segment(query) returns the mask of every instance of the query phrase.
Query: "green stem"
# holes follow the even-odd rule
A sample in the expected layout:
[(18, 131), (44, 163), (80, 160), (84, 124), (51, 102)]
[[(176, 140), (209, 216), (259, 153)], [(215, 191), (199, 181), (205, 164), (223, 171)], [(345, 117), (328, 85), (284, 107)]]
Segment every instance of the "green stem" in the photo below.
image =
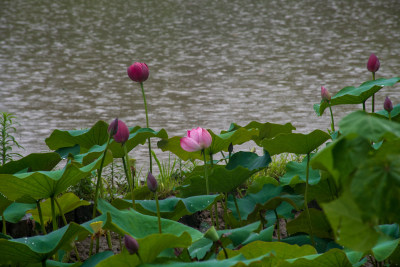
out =
[(315, 242), (314, 240), (312, 226), (310, 212), (309, 212), (307, 196), (308, 196), (309, 176), (309, 167), (310, 157), (310, 153), (308, 153), (307, 156), (306, 182), (305, 192), (304, 197), (305, 203), (305, 207), (309, 223), (310, 237), (312, 244), (315, 248)]
[(224, 202), (225, 200), (224, 209), (224, 215), (225, 227), (223, 228), (227, 229), (227, 221), (225, 221), (225, 218), (227, 218), (227, 198), (228, 196), (226, 192), (224, 196), (225, 196)]
[[(140, 82), (140, 84), (142, 92), (144, 102), (146, 118), (146, 127), (149, 128), (149, 125), (148, 112), (146, 99), (143, 84), (143, 82)], [(152, 160), (151, 149), (151, 145), (150, 138), (148, 138), (148, 147), (149, 151), (150, 167), (150, 171), (152, 174)]]
[(89, 256), (88, 257), (90, 258), (92, 254), (93, 250), (94, 239), (92, 236), (89, 250)]
[(161, 222), (160, 210), (159, 205), (158, 196), (157, 192), (155, 192), (155, 196), (157, 211), (158, 223), (159, 231), (160, 235), (162, 233)]
[(279, 217), (275, 208), (274, 211), (276, 217), (276, 221), (277, 231), (278, 241), (282, 240), (281, 239), (280, 226), (279, 220)]
[(43, 220), (43, 216), (40, 203), (40, 200), (38, 200), (37, 203), (37, 207), (40, 221), (42, 233), (45, 235), (47, 234)]
[(391, 112), (388, 112), (388, 116), (390, 122), (391, 120)]
[(99, 191), (101, 183), (101, 176), (104, 163), (109, 144), (111, 137), (109, 134), (108, 137), (106, 147), (104, 151), (99, 170), (98, 169), (98, 174), (96, 186), (95, 196), (93, 209), (92, 218), (95, 218), (97, 209), (99, 193)]
[[(372, 97), (372, 113), (374, 113), (374, 108), (375, 98), (375, 94), (373, 94)], [(372, 72), (373, 80), (374, 82), (375, 80), (375, 72)]]
[(332, 132), (336, 132), (335, 131), (334, 121), (333, 114), (330, 102), (328, 102), (329, 110), (330, 108), (331, 122), (331, 128)]
[(139, 253), (140, 252), (136, 252), (137, 255), (141, 263), (142, 265), (143, 263), (143, 261)]
[[(129, 176), (126, 165), (125, 157), (122, 157), (123, 166), (124, 168), (125, 176), (127, 177)], [(127, 178), (128, 186), (128, 190), (131, 190), (130, 180), (128, 179)]]
[(217, 201), (214, 206), (215, 208), (215, 213), (216, 225), (216, 229), (219, 230), (219, 222), (218, 209), (217, 205), (218, 201)]
[(204, 158), (204, 168), (205, 172), (206, 186), (206, 192), (208, 196), (210, 192), (209, 193), (209, 189), (208, 176), (207, 165), (205, 152), (204, 148), (202, 151)]
[(228, 259), (228, 255), (226, 250), (224, 246), (223, 246), (221, 242), (221, 246), (222, 248), (226, 259)]
[(55, 210), (55, 204), (54, 202), (55, 198), (53, 195), (51, 198), (51, 207), (52, 217), (53, 231), (54, 231), (58, 229), (56, 217)]
[(123, 146), (124, 147), (125, 159), (127, 166), (127, 177), (128, 185), (130, 186), (131, 190), (131, 197), (132, 201), (133, 209), (136, 210), (135, 205), (134, 187), (134, 183), (133, 178), (131, 183), (131, 180), (132, 176), (131, 172), (130, 165), (129, 157), (127, 151), (125, 143)]
[(239, 218), (240, 224), (241, 225), (242, 225), (242, 221), (240, 212), (237, 202), (236, 198), (234, 194), (232, 194), (233, 196), (234, 201), (237, 213)]
[(228, 163), (227, 159), (226, 159), (224, 154), (222, 150), (221, 153), (226, 164), (228, 164)]
[(100, 236), (98, 235), (96, 235), (96, 253), (100, 252), (99, 251), (99, 249), (100, 243), (99, 245), (100, 241)]
[(6, 221), (4, 217), (4, 214), (2, 214), (2, 232), (5, 236), (6, 234)]
[(108, 247), (112, 252), (112, 248), (111, 235), (109, 230), (106, 231), (106, 235)]
[(363, 111), (366, 111), (366, 108), (365, 101), (362, 103), (363, 107)]

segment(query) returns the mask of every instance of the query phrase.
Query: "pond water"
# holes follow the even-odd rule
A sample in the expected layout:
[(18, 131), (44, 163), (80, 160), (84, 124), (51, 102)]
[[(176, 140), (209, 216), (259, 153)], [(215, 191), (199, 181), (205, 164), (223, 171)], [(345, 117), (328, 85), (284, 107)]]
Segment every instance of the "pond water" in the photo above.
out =
[[(397, 0), (374, 1), (370, 0), (339, 1), (247, 0), (203, 0), (195, 1), (173, 0), (147, 0), (125, 1), (120, 0), (40, 1), (2, 0), (0, 6), (0, 110), (15, 114), (19, 123), (17, 139), (25, 148), (23, 155), (47, 150), (44, 140), (55, 129), (78, 129), (91, 127), (98, 120), (109, 122), (117, 116), (130, 126), (145, 126), (145, 115), (140, 86), (128, 79), (126, 68), (135, 61), (146, 62), (150, 70), (150, 77), (144, 84), (149, 107), (150, 127), (156, 130), (165, 128), (170, 136), (184, 135), (187, 129), (199, 126), (211, 129), (215, 132), (227, 129), (232, 122), (244, 125), (252, 121), (282, 123), (291, 122), (299, 132), (307, 133), (317, 128), (328, 129), (330, 124), (328, 113), (319, 118), (313, 111), (313, 104), (320, 102), (320, 88), (323, 84), (332, 94), (346, 86), (356, 86), (372, 77), (365, 67), (370, 54), (375, 53), (381, 61), (381, 67), (376, 76), (389, 78), (400, 75), (400, 6)], [(376, 108), (381, 109), (385, 97), (390, 96), (394, 104), (400, 103), (399, 86), (384, 89), (377, 95)], [(356, 107), (333, 107), (336, 120)], [(131, 156), (146, 159), (147, 145), (135, 149)]]

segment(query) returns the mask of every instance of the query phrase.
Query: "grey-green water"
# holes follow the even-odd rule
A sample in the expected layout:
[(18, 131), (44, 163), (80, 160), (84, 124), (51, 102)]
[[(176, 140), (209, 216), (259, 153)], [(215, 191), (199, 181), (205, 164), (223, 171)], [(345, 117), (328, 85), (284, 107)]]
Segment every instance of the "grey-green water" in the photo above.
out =
[[(400, 6), (397, 0), (311, 1), (271, 0), (261, 1), (239, 0), (211, 1), (157, 0), (128, 1), (106, 0), (56, 1), (48, 0), (38, 1), (0, 0), (0, 110), (13, 113), (18, 117), (18, 140), (26, 149), (23, 154), (47, 150), (44, 140), (55, 129), (76, 129), (90, 127), (98, 120), (110, 121), (117, 116), (131, 126), (145, 126), (145, 115), (140, 88), (127, 77), (126, 68), (135, 61), (146, 62), (150, 69), (150, 77), (145, 83), (150, 115), (150, 126), (154, 129), (165, 128), (171, 136), (185, 134), (186, 130), (199, 126), (209, 128), (216, 132), (228, 128), (232, 121), (244, 125), (251, 121), (282, 123), (291, 122), (299, 132), (308, 132), (316, 128), (328, 129), (330, 116), (316, 117), (312, 105), (320, 101), (320, 86), (324, 85), (333, 94), (345, 86), (356, 85), (372, 77), (365, 67), (369, 56), (373, 51), (380, 59), (382, 65), (376, 77), (400, 76)], [(395, 104), (400, 102), (399, 86), (383, 89), (377, 96), (377, 109), (381, 109), (385, 96), (390, 96)], [(336, 120), (356, 107), (333, 107)], [(133, 154), (146, 160), (146, 146), (136, 148)]]

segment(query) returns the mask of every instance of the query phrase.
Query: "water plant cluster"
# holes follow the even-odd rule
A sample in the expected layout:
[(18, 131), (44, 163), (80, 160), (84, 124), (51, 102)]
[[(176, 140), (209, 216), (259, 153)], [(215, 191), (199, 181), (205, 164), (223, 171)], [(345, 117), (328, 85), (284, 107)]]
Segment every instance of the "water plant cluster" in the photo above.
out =
[[(0, 213), (3, 223), (0, 239), (0, 265), (13, 266), (255, 266), (361, 266), (367, 263), (379, 266), (400, 264), (400, 204), (400, 105), (393, 105), (388, 97), (384, 103), (375, 103), (375, 94), (385, 87), (399, 84), (400, 77), (374, 79), (381, 62), (372, 54), (366, 65), (373, 78), (356, 87), (350, 86), (345, 87), (332, 96), (325, 87), (321, 87), (321, 102), (313, 106), (318, 117), (328, 108), (331, 116), (329, 131), (318, 129), (306, 134), (298, 133), (291, 123), (281, 124), (254, 121), (242, 126), (234, 123), (227, 129), (218, 133), (200, 127), (187, 131), (186, 136), (169, 136), (165, 129), (154, 130), (149, 127), (144, 85), (149, 75), (149, 69), (145, 63), (136, 63), (128, 68), (128, 75), (142, 90), (146, 115), (146, 129), (139, 126), (129, 127), (117, 118), (110, 122), (99, 121), (89, 129), (68, 131), (56, 130), (44, 141), (52, 152), (31, 154), (18, 160), (3, 164), (0, 169)], [(184, 179), (176, 189), (178, 195), (164, 199), (158, 199), (160, 181), (152, 173), (152, 159), (159, 160), (149, 141), (158, 139), (157, 146), (162, 152), (172, 153), (183, 161), (202, 162), (181, 174)], [(84, 223), (68, 222), (64, 214), (89, 203), (66, 190), (94, 173), (97, 175), (92, 219)], [(116, 198), (111, 202), (104, 200), (103, 168), (120, 158), (124, 163), (128, 189), (123, 198)], [(149, 168), (146, 185), (140, 186), (129, 156), (130, 150), (147, 142), (149, 152)], [(31, 214), (39, 235), (15, 239), (7, 234), (6, 221), (14, 223), (27, 213)], [(295, 160), (287, 163), (285, 174), (277, 179), (259, 175), (269, 168), (271, 156), (292, 152), (302, 158), (301, 162)], [(212, 223), (204, 232), (178, 222), (184, 216), (188, 216), (208, 210)], [(360, 108), (340, 119), (335, 126), (333, 110), (349, 104)], [(89, 259), (80, 259), (76, 241), (91, 239)], [(251, 141), (263, 150), (261, 155), (248, 151), (236, 151), (235, 146)], [(120, 237), (121, 252), (115, 254), (112, 250), (111, 235)], [(237, 189), (256, 174), (259, 176), (245, 192)], [(99, 239), (106, 239), (110, 250), (99, 251)], [(217, 216), (219, 210), (223, 210), (222, 221)], [(375, 105), (384, 108), (375, 112)], [(71, 260), (72, 253), (77, 260)]]

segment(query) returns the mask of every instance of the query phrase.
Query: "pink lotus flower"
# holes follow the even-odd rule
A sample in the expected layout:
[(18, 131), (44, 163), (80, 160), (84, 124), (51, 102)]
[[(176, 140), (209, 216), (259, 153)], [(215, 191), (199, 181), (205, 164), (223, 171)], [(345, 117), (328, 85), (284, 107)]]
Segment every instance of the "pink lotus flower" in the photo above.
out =
[(149, 69), (146, 63), (145, 63), (136, 62), (129, 67), (128, 67), (127, 71), (128, 75), (133, 81), (141, 83), (147, 80), (149, 75)]
[(321, 96), (323, 101), (325, 101), (329, 102), (331, 100), (331, 96), (329, 92), (325, 87), (321, 86)]
[(182, 148), (186, 151), (191, 152), (199, 151), (207, 148), (211, 145), (212, 141), (212, 138), (210, 134), (206, 129), (198, 127), (187, 131), (187, 136), (180, 139), (180, 144)]
[(391, 99), (390, 101), (389, 97), (386, 97), (385, 101), (384, 102), (384, 108), (386, 111), (390, 113), (393, 109), (393, 105)]
[(118, 118), (115, 119), (115, 120), (111, 122), (108, 128), (108, 132), (111, 137), (115, 135), (117, 133), (118, 129)]
[(129, 130), (125, 123), (123, 121), (119, 120), (118, 121), (118, 125), (116, 134), (113, 136), (114, 140), (118, 143), (120, 143), (123, 145), (129, 138)]
[(156, 179), (152, 174), (153, 173), (149, 172), (147, 178), (147, 185), (150, 191), (154, 193), (156, 192), (158, 185), (158, 183)]
[(367, 67), (368, 71), (372, 72), (374, 73), (378, 71), (380, 66), (380, 62), (376, 55), (372, 53), (369, 58), (368, 62), (367, 63)]

